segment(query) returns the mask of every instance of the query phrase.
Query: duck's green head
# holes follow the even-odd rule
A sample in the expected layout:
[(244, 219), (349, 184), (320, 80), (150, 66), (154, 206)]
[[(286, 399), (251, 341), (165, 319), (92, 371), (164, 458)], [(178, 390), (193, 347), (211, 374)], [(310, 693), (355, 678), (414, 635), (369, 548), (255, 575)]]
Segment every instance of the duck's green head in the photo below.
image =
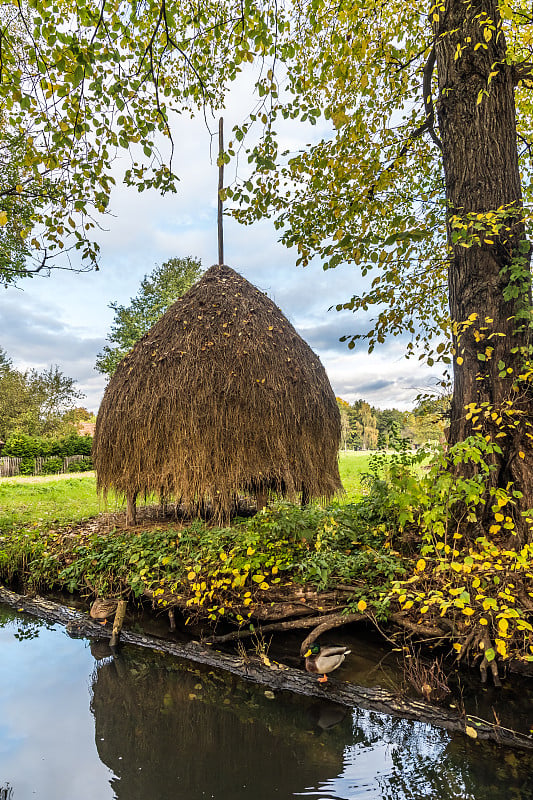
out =
[(305, 659), (306, 658), (317, 655), (320, 653), (320, 645), (316, 644), (313, 644), (307, 651), (304, 655)]

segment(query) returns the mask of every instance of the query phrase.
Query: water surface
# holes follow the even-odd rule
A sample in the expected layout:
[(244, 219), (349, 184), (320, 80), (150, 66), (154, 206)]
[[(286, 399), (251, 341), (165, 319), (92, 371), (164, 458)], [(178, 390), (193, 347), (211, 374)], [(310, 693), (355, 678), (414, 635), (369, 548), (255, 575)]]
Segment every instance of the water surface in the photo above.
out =
[(0, 800), (200, 800), (264, 800), (300, 798), (315, 800), (417, 800), (431, 797), (440, 800), (528, 800), (533, 797), (533, 761), (530, 756), (465, 739), (425, 725), (397, 719), (376, 712), (348, 711), (338, 706), (279, 692), (273, 699), (263, 689), (213, 670), (201, 669), (159, 653), (127, 647), (113, 660), (105, 643), (70, 639), (61, 627), (43, 624), (0, 607)]

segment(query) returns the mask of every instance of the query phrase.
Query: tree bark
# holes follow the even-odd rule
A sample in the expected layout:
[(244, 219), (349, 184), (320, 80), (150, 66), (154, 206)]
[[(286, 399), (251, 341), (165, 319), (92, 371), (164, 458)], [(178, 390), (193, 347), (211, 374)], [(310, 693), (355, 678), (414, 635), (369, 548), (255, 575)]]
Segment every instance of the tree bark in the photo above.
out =
[[(438, 22), (433, 21), (438, 79), (437, 114), (443, 149), (443, 163), (448, 214), (449, 274), (449, 300), (453, 331), (454, 357), (453, 365), (454, 385), (449, 436), (450, 445), (464, 440), (472, 434), (488, 435), (503, 451), (489, 456), (492, 468), (488, 487), (507, 489), (511, 483), (524, 494), (514, 507), (515, 547), (531, 540), (531, 532), (520, 513), (533, 506), (532, 408), (530, 383), (520, 379), (530, 338), (528, 326), (519, 313), (532, 304), (529, 283), (529, 249), (522, 244), (523, 283), (517, 297), (503, 298), (511, 282), (519, 283), (513, 264), (520, 255), (520, 242), (525, 239), (517, 144), (513, 70), (506, 62), (507, 49), (496, 0), (446, 0)], [(507, 208), (506, 223), (496, 236), (487, 231), (479, 232), (479, 242), (466, 247), (454, 239), (454, 218)], [(486, 533), (494, 519), (489, 498), (478, 521)], [(477, 468), (466, 464), (458, 466), (462, 475), (469, 478)]]
[(112, 649), (118, 646), (121, 632), (124, 621), (127, 605), (127, 601), (119, 599), (113, 623), (111, 639), (110, 640), (110, 647)]
[(130, 527), (136, 525), (136, 502), (137, 492), (127, 495), (126, 502), (126, 527)]

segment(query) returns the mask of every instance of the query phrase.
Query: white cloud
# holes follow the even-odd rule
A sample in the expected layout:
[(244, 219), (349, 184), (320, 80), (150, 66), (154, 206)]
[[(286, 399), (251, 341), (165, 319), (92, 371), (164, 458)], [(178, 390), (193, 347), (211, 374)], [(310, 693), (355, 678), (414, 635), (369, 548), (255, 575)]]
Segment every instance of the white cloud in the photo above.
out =
[[(153, 191), (140, 193), (119, 184), (112, 194), (111, 207), (114, 215), (105, 219), (106, 230), (100, 231), (101, 271), (78, 275), (63, 271), (53, 272), (51, 277), (22, 281), (23, 292), (10, 287), (0, 295), (0, 315), (3, 331), (2, 345), (18, 366), (39, 368), (57, 363), (64, 373), (77, 379), (89, 408), (96, 409), (106, 381), (94, 371), (95, 358), (103, 345), (114, 315), (108, 306), (111, 301), (126, 303), (137, 293), (141, 278), (170, 257), (199, 256), (206, 268), (216, 261), (216, 194), (217, 190), (216, 139), (210, 153), (211, 137), (202, 119), (191, 120), (179, 117), (176, 126), (176, 170), (180, 176), (177, 194), (162, 196)], [(325, 273), (317, 262), (304, 269), (295, 267), (296, 251), (282, 248), (272, 222), (268, 219), (251, 226), (239, 226), (233, 219), (225, 218), (225, 261), (270, 295), (322, 359), (336, 393), (350, 400), (361, 396), (378, 406), (410, 406), (418, 388), (427, 384), (430, 372), (402, 359), (397, 344), (387, 345), (369, 356), (351, 351), (337, 341), (342, 334), (364, 333), (367, 320), (347, 312), (328, 312), (329, 307), (347, 300), (364, 285), (356, 269), (345, 265)], [(244, 120), (249, 104), (248, 94), (235, 92), (231, 100), (231, 109), (224, 114), (228, 132), (234, 121)], [(287, 127), (284, 145), (295, 148), (321, 132), (307, 129), (305, 139), (296, 123)]]

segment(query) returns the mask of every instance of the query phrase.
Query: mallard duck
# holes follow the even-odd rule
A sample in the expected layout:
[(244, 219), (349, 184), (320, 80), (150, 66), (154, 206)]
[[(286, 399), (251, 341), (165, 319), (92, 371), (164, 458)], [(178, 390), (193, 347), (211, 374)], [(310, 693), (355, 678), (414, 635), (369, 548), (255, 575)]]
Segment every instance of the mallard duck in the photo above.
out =
[(113, 599), (97, 598), (93, 603), (90, 609), (90, 616), (101, 624), (105, 625), (108, 617), (113, 615), (116, 611), (118, 605), (118, 601)]
[(323, 677), (318, 678), (319, 682), (327, 682), (327, 673), (331, 672), (340, 666), (344, 659), (351, 651), (343, 646), (330, 646), (322, 648), (317, 644), (313, 644), (304, 655), (306, 671), (313, 673), (322, 673)]

